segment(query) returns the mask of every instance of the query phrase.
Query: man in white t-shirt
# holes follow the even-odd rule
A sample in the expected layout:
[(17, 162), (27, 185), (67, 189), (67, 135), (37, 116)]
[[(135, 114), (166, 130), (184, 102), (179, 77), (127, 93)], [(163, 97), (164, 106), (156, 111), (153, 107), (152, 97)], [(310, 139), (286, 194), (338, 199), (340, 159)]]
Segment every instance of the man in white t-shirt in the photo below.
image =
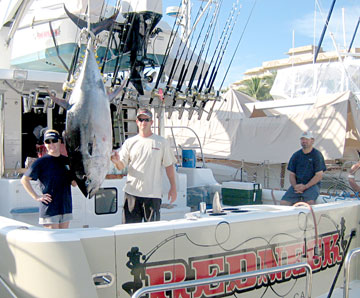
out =
[(151, 110), (139, 108), (136, 121), (139, 131), (137, 135), (126, 140), (119, 151), (114, 151), (111, 159), (117, 169), (121, 170), (126, 167), (128, 171), (126, 184), (124, 188), (125, 193), (123, 215), (123, 223), (133, 223), (145, 221), (156, 221), (160, 220), (160, 211), (162, 188), (162, 167), (164, 167), (170, 183), (170, 189), (168, 194), (168, 198), (172, 204), (177, 198), (174, 165), (176, 160), (168, 142), (165, 138), (152, 133), (151, 127), (153, 122)]

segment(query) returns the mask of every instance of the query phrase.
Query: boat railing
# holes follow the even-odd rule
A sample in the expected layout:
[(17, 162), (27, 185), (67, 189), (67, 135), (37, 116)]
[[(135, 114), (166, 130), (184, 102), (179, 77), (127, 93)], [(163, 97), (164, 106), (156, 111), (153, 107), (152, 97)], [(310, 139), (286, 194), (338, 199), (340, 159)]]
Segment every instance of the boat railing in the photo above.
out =
[(15, 294), (5, 281), (0, 275), (0, 284), (5, 288), (9, 295), (13, 298), (17, 298), (17, 296)]
[[(191, 131), (194, 135), (195, 136), (198, 143), (198, 145), (194, 146), (187, 146), (186, 149), (198, 149), (200, 150), (200, 154), (202, 161), (202, 167), (205, 168), (205, 161), (203, 152), (201, 144), (200, 139), (196, 133), (192, 128), (185, 126), (167, 126), (163, 127), (166, 129), (170, 129), (173, 141), (173, 142), (176, 152), (177, 157), (178, 157), (182, 154), (179, 154), (178, 147), (181, 148), (181, 146), (177, 144), (174, 132), (174, 129), (186, 129)], [(180, 163), (179, 159), (178, 162)]]
[(300, 263), (292, 264), (282, 266), (253, 271), (220, 276), (212, 278), (200, 279), (181, 282), (166, 284), (144, 287), (136, 291), (132, 296), (132, 298), (138, 298), (145, 294), (179, 289), (212, 284), (237, 280), (253, 277), (256, 277), (260, 275), (271, 274), (284, 271), (305, 268), (307, 272), (308, 277), (310, 277), (306, 279), (306, 288), (307, 297), (311, 298), (312, 284), (312, 270), (310, 265), (305, 262)]
[(360, 248), (354, 248), (356, 249), (352, 249), (347, 255), (344, 262), (344, 283), (343, 296), (344, 298), (348, 298), (349, 296), (349, 292), (350, 274), (350, 266), (352, 257), (359, 253), (360, 253)]

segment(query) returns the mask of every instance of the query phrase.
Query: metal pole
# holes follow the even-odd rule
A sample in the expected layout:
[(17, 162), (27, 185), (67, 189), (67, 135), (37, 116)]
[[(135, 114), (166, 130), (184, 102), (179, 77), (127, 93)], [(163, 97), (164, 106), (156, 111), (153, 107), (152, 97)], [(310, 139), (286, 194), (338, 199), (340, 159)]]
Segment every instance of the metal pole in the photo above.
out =
[(316, 63), (316, 61), (318, 54), (320, 50), (321, 45), (326, 31), (332, 13), (336, 0), (333, 0), (331, 7), (326, 20), (321, 36), (319, 42), (318, 46), (315, 53), (313, 63)]
[(350, 266), (351, 258), (357, 254), (360, 253), (360, 248), (356, 248), (352, 250), (351, 250), (347, 256), (346, 257), (344, 263), (344, 283), (343, 296), (344, 298), (348, 298), (349, 296), (349, 288), (350, 270)]
[(307, 263), (298, 263), (296, 264), (285, 265), (280, 267), (266, 268), (266, 269), (228, 275), (213, 277), (215, 278), (210, 278), (194, 280), (167, 284), (145, 287), (138, 290), (132, 295), (132, 298), (138, 298), (145, 294), (149, 293), (186, 288), (198, 286), (232, 281), (252, 277), (256, 277), (259, 275), (271, 274), (273, 273), (296, 269), (305, 268), (310, 279), (306, 281), (307, 291), (307, 297), (311, 298), (312, 280), (312, 271), (311, 266)]
[(360, 17), (359, 17), (354, 33), (348, 49), (348, 51), (349, 53), (351, 49), (356, 35), (359, 25), (360, 21)]

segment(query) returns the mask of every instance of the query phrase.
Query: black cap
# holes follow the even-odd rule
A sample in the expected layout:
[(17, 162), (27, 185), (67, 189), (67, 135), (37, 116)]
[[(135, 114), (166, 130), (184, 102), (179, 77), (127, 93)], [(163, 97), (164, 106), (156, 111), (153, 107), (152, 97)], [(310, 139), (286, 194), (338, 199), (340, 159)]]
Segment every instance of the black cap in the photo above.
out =
[(54, 140), (59, 140), (60, 138), (60, 136), (58, 132), (53, 130), (49, 130), (51, 131), (46, 131), (44, 137), (44, 141), (51, 139)]

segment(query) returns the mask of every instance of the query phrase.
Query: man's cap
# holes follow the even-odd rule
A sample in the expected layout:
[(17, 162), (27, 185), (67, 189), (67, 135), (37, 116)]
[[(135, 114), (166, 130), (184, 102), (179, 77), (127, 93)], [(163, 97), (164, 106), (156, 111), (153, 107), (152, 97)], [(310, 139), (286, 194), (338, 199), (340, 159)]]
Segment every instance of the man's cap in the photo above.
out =
[(152, 118), (152, 116), (153, 116), (151, 111), (145, 108), (140, 108), (137, 113), (137, 119), (140, 115), (144, 115), (150, 118)]
[(50, 131), (46, 131), (44, 137), (44, 141), (51, 139), (54, 140), (59, 140), (60, 138), (60, 136), (58, 132), (56, 131), (52, 130)]
[(313, 139), (314, 139), (314, 138), (313, 134), (309, 131), (305, 131), (301, 134), (300, 139), (302, 138)]

